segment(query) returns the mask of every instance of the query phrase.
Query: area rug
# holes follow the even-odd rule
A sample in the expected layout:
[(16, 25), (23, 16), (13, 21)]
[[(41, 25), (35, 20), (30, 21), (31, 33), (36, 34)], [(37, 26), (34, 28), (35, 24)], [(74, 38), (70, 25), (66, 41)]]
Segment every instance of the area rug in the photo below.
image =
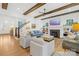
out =
[(56, 52), (52, 55), (55, 56), (76, 56), (76, 53), (72, 51), (68, 51), (66, 52)]

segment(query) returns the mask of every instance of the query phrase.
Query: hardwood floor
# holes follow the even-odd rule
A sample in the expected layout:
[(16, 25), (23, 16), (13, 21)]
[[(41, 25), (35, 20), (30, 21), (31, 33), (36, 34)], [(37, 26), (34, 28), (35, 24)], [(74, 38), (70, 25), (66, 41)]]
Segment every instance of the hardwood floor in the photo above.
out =
[(30, 49), (29, 48), (25, 49), (21, 48), (19, 44), (19, 41), (15, 39), (16, 38), (9, 35), (0, 35), (0, 56), (26, 56), (30, 55), (30, 50), (29, 52)]
[[(19, 44), (19, 39), (18, 41), (15, 37), (8, 35), (0, 35), (0, 56), (30, 56), (30, 49), (29, 48), (23, 49)], [(65, 52), (69, 50), (64, 50), (62, 47), (62, 40), (57, 38), (55, 40), (55, 52)]]

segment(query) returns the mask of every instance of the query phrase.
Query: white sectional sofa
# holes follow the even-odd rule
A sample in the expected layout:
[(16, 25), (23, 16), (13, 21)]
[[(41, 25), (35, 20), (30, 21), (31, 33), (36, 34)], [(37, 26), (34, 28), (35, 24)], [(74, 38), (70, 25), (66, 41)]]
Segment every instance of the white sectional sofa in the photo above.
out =
[(33, 38), (29, 35), (24, 36), (20, 37), (20, 46), (24, 48), (26, 48), (30, 46), (30, 42), (32, 39)]
[(34, 37), (32, 41), (30, 43), (30, 54), (33, 56), (49, 56), (53, 54), (54, 52), (54, 40), (50, 41), (52, 42), (47, 42), (42, 39), (44, 38), (36, 38)]

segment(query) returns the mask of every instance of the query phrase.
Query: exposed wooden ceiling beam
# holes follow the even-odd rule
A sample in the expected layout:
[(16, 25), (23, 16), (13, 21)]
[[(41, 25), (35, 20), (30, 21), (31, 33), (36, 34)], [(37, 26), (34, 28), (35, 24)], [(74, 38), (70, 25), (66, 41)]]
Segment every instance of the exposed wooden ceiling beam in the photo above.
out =
[(43, 16), (56, 12), (69, 8), (74, 6), (79, 5), (79, 3), (73, 3), (66, 5), (58, 8), (45, 13), (35, 16), (34, 18), (38, 18), (42, 16)]
[(2, 7), (3, 9), (7, 9), (8, 5), (8, 3), (2, 3)]
[(75, 13), (79, 12), (79, 10), (77, 10), (69, 12), (56, 15), (44, 18), (40, 19), (43, 20), (48, 19), (56, 17), (65, 15), (73, 13)]
[(38, 3), (31, 8), (22, 14), (26, 15), (32, 12), (42, 6), (46, 4), (47, 3)]

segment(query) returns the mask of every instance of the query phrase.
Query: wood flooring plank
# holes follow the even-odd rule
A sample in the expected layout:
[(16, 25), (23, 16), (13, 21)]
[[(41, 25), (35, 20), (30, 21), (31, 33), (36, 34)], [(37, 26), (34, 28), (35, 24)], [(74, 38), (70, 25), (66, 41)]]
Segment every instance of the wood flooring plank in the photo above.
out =
[(0, 35), (0, 56), (26, 56), (30, 55), (30, 49), (29, 48), (23, 49), (21, 46), (20, 48), (19, 41), (20, 40), (16, 40), (15, 37), (13, 37), (9, 35)]

